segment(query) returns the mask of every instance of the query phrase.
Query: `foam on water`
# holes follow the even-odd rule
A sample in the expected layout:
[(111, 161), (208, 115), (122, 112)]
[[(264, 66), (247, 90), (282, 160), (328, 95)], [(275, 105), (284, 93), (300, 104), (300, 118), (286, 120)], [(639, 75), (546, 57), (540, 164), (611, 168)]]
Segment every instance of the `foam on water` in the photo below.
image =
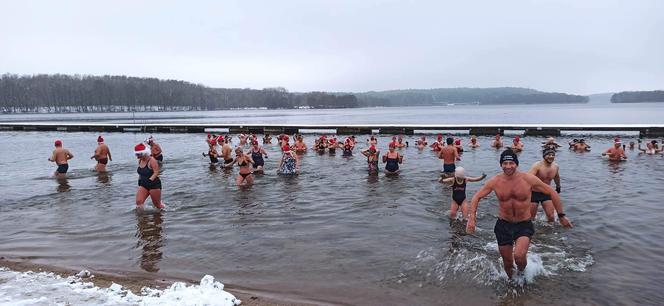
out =
[(118, 284), (113, 283), (109, 288), (98, 288), (93, 283), (83, 281), (80, 276), (92, 277), (88, 271), (82, 271), (75, 276), (64, 277), (48, 272), (16, 272), (0, 267), (0, 305), (7, 305), (216, 305), (231, 306), (238, 305), (242, 302), (229, 293), (223, 290), (224, 285), (214, 280), (213, 276), (207, 275), (202, 278), (199, 285), (189, 285), (179, 282), (174, 283), (164, 290), (146, 288), (142, 289), (140, 295), (135, 294)]
[[(403, 268), (398, 280), (399, 284), (409, 278), (414, 279), (419, 277), (421, 282), (443, 285), (448, 281), (455, 282), (462, 279), (489, 287), (501, 287), (508, 279), (503, 267), (496, 242), (491, 242), (476, 246), (470, 245), (466, 242), (459, 241), (458, 245), (454, 245), (447, 251), (436, 250), (432, 248), (420, 251), (413, 262), (407, 263)], [(528, 263), (523, 273), (517, 273), (509, 284), (519, 287), (536, 283), (538, 279), (554, 276), (564, 271), (584, 272), (595, 261), (590, 253), (575, 255), (565, 251), (563, 247), (548, 245), (540, 245), (531, 243), (528, 254)]]

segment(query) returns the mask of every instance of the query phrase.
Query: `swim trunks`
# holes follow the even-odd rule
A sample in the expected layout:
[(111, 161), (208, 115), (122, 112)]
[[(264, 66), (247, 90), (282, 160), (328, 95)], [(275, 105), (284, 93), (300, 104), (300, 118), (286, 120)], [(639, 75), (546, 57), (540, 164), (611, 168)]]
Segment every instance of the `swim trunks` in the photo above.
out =
[(499, 246), (508, 245), (513, 245), (514, 241), (520, 237), (525, 236), (530, 238), (534, 233), (534, 227), (532, 221), (528, 220), (515, 223), (511, 223), (502, 219), (498, 219), (496, 223), (494, 228), (494, 232), (496, 236), (497, 242)]
[(531, 194), (531, 203), (535, 203), (536, 204), (541, 203), (545, 201), (549, 201), (552, 200), (551, 196), (549, 195), (544, 194), (540, 192), (535, 192), (534, 190)]
[(57, 168), (57, 172), (61, 174), (66, 174), (68, 170), (68, 164), (59, 164)]
[(455, 165), (456, 164), (444, 164), (443, 167), (443, 172), (450, 173), (454, 173), (456, 168)]
[(101, 158), (96, 161), (100, 164), (106, 165), (108, 163), (108, 159), (106, 158)]

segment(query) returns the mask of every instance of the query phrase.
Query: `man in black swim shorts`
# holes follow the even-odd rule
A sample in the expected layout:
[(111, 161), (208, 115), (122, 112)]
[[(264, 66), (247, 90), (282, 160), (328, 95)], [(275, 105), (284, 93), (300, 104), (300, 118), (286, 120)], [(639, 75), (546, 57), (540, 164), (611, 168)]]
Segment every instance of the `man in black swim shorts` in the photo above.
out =
[(527, 264), (527, 254), (531, 238), (534, 233), (530, 212), (531, 205), (529, 200), (531, 191), (541, 192), (552, 197), (553, 204), (558, 212), (560, 224), (566, 227), (571, 227), (572, 225), (563, 212), (563, 206), (557, 193), (548, 185), (532, 174), (518, 171), (518, 157), (511, 149), (507, 149), (500, 155), (500, 164), (503, 172), (488, 180), (482, 188), (472, 198), (466, 231), (471, 234), (475, 231), (476, 223), (476, 214), (479, 202), (483, 198), (487, 196), (494, 191), (499, 201), (499, 217), (494, 228), (499, 250), (507, 276), (511, 279), (513, 274), (513, 266), (515, 261), (519, 272), (523, 272)]

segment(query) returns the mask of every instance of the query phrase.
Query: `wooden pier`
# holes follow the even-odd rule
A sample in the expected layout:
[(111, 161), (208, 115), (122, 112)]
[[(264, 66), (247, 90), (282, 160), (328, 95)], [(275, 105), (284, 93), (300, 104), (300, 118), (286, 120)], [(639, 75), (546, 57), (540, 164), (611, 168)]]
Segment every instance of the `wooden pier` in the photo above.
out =
[(448, 131), (452, 133), (468, 133), (472, 135), (503, 135), (505, 131), (513, 131), (528, 136), (560, 136), (562, 131), (573, 132), (638, 132), (640, 137), (664, 137), (664, 124), (651, 125), (629, 124), (607, 125), (560, 124), (550, 125), (529, 124), (513, 125), (487, 124), (439, 125), (286, 125), (252, 124), (241, 125), (233, 124), (138, 124), (72, 123), (33, 122), (29, 123), (0, 123), (0, 131), (50, 131), (73, 132), (109, 132), (150, 133), (205, 133), (211, 131), (227, 131), (233, 134), (241, 133), (272, 134), (286, 133), (290, 135), (308, 130), (331, 130), (341, 135), (356, 134), (395, 134), (412, 135), (416, 132), (423, 133), (442, 131)]

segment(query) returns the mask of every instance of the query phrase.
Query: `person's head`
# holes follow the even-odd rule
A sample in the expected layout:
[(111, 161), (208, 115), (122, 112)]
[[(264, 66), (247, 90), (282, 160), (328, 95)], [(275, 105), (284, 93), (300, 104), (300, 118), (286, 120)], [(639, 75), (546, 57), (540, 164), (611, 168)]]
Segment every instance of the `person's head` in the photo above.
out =
[(543, 160), (549, 164), (553, 163), (555, 159), (556, 152), (555, 149), (549, 148), (547, 148), (543, 150), (542, 154)]
[(575, 144), (580, 142), (580, 140), (578, 139), (573, 139), (572, 142), (573, 143)]
[(389, 145), (389, 149), (390, 151), (394, 151), (396, 147), (394, 143), (390, 143)]
[(614, 147), (616, 148), (620, 148), (620, 147), (622, 144), (623, 143), (619, 140), (614, 142)]
[(149, 158), (150, 154), (150, 149), (143, 144), (144, 143), (140, 143), (136, 145), (134, 149), (135, 155), (137, 158), (138, 159), (145, 159)]
[(556, 140), (552, 137), (547, 137), (546, 139), (546, 143), (549, 144), (553, 144), (555, 141)]
[(438, 134), (437, 136), (437, 140), (440, 142), (441, 140), (442, 142), (443, 136), (442, 134)]
[(495, 140), (500, 140), (501, 139), (501, 135), (500, 134), (496, 134), (495, 136)]
[(243, 152), (241, 148), (239, 147), (238, 146), (235, 150), (236, 156), (242, 156), (243, 154)]
[(154, 137), (152, 136), (150, 136), (146, 141), (147, 144), (152, 145), (155, 141)]
[(454, 141), (455, 140), (451, 137), (447, 137), (449, 138), (446, 138), (446, 144), (448, 145), (452, 145)]
[(398, 143), (402, 143), (403, 142), (403, 138), (402, 137), (398, 137), (398, 139), (397, 137)]
[(520, 142), (520, 138), (521, 137), (518, 136), (514, 137), (513, 142), (514, 143), (516, 144)]
[(397, 136), (392, 136), (392, 141), (396, 141), (397, 140)]
[(461, 145), (461, 139), (456, 139), (455, 141), (455, 145)]
[(652, 142), (648, 142), (647, 144), (646, 142), (646, 147), (649, 149), (653, 149), (654, 147), (654, 146)]
[(421, 136), (421, 140), (426, 140), (426, 136)]
[(634, 141), (630, 141), (629, 144), (630, 148), (634, 148), (635, 146), (635, 142)]
[(465, 169), (462, 167), (457, 167), (455, 170), (455, 177), (460, 179), (464, 179), (465, 177)]
[(55, 140), (54, 144), (56, 148), (57, 147), (62, 147), (62, 141), (60, 140)]
[(258, 148), (259, 146), (259, 144), (257, 140), (253, 140), (252, 144), (254, 148)]
[(217, 139), (216, 142), (222, 145), (223, 145), (225, 141), (224, 137), (220, 135)]
[(104, 142), (104, 138), (100, 135), (99, 137), (98, 135), (97, 142), (100, 144)]
[(477, 141), (477, 137), (474, 135), (472, 135), (470, 139), (471, 143), (476, 143)]
[(518, 158), (518, 156), (510, 149), (506, 149), (508, 150), (503, 151), (500, 156), (500, 164), (502, 169), (504, 173), (505, 174), (509, 176), (514, 174), (515, 173), (519, 163)]

